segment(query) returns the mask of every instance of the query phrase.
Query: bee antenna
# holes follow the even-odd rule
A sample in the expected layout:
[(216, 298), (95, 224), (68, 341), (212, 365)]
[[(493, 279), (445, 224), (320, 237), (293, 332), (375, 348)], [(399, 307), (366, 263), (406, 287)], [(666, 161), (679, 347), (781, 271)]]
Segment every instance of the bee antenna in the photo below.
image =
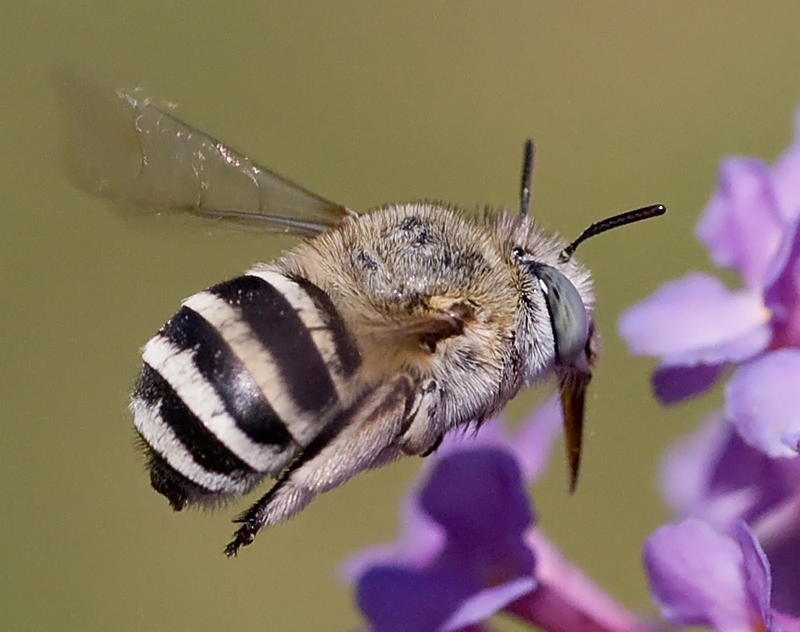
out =
[(588, 228), (583, 231), (574, 241), (564, 248), (559, 258), (562, 263), (569, 261), (576, 249), (581, 243), (589, 238), (614, 228), (642, 220), (662, 215), (667, 211), (664, 206), (659, 204), (645, 207), (619, 214), (591, 224)]
[(524, 146), (524, 152), (521, 179), (520, 198), (520, 203), (521, 215), (527, 215), (530, 199), (534, 160), (534, 146), (531, 139), (526, 139)]

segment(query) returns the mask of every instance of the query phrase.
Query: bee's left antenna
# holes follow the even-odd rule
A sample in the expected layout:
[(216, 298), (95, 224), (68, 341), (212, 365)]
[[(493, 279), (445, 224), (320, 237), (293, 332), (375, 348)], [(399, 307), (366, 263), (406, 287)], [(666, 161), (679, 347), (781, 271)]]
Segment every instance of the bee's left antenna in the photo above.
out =
[(529, 207), (533, 172), (534, 158), (534, 146), (531, 139), (527, 139), (524, 146), (524, 152), (521, 179), (520, 198), (520, 205), (521, 215), (526, 215)]

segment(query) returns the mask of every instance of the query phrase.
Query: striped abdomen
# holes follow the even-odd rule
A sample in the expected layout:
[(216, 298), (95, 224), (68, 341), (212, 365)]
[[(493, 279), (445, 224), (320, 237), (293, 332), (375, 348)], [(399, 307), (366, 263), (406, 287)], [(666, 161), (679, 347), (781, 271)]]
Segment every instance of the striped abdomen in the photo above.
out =
[(274, 271), (254, 271), (189, 297), (175, 316), (146, 345), (143, 354), (144, 364), (131, 399), (136, 428), (146, 444), (152, 484), (177, 510), (192, 502), (214, 501), (226, 495), (247, 492), (266, 475), (275, 476), (308, 445), (340, 408), (346, 397), (348, 381), (360, 364), (359, 350), (332, 303), (322, 290), (305, 279), (291, 278)]

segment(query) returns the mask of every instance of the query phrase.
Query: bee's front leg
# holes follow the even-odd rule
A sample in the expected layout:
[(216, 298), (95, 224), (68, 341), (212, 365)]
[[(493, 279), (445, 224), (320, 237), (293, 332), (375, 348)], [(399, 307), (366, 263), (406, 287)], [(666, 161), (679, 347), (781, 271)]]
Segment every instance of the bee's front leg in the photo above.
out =
[(422, 382), (417, 389), (415, 398), (411, 410), (406, 417), (406, 426), (397, 439), (397, 443), (404, 454), (426, 456), (436, 450), (443, 438), (443, 430), (437, 422), (437, 412), (441, 398), (441, 391), (435, 379), (429, 379)]

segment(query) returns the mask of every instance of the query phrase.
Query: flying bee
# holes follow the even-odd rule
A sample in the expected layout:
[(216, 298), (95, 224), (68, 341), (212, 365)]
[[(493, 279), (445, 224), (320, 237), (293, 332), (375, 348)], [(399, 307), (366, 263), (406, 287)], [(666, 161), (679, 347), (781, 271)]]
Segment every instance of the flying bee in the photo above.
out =
[(298, 513), (317, 495), (343, 483), (358, 473), (408, 455), (426, 455), (435, 450), (448, 430), (482, 422), (499, 411), (525, 386), (554, 374), (560, 387), (571, 491), (579, 471), (585, 395), (596, 356), (597, 337), (593, 315), (594, 298), (588, 270), (572, 257), (581, 241), (610, 228), (662, 214), (664, 206), (649, 206), (593, 224), (570, 244), (542, 232), (528, 214), (534, 146), (527, 141), (522, 173), (521, 213), (493, 210), (470, 213), (438, 201), (390, 204), (362, 215), (318, 196), (268, 170), (133, 93), (107, 91), (85, 79), (59, 77), (58, 92), (67, 114), (73, 176), (84, 189), (115, 200), (294, 234), (305, 238), (296, 248), (239, 276), (193, 295), (143, 348), (143, 365), (131, 399), (135, 427), (143, 442), (152, 485), (177, 511), (190, 504), (211, 504), (251, 490), (267, 476), (276, 479), (272, 488), (236, 521), (241, 524), (225, 551), (230, 556), (252, 541), (259, 530)]

